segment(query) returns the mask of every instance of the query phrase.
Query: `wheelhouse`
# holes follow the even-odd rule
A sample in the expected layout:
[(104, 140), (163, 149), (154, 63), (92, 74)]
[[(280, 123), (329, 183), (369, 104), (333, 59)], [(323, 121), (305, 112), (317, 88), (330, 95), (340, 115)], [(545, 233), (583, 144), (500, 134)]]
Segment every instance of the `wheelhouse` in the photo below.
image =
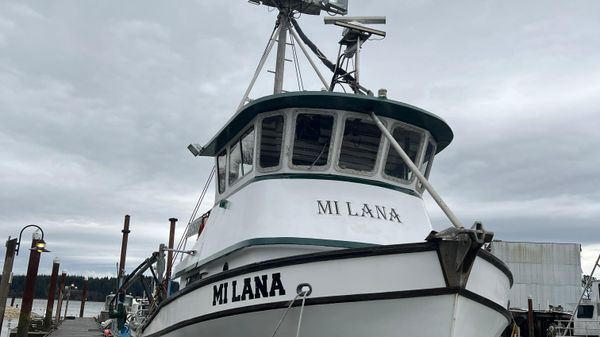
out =
[(371, 112), (377, 114), (394, 137), (425, 176), (429, 175), (435, 154), (448, 145), (452, 138), (452, 132), (445, 122), (439, 118), (421, 109), (387, 99), (327, 92), (302, 92), (269, 96), (250, 104), (233, 117), (209, 144), (201, 150), (200, 155), (216, 157), (217, 175), (217, 202), (253, 181), (268, 179), (303, 178), (340, 180), (371, 184), (404, 191), (417, 196), (422, 194), (423, 189), (402, 159), (394, 150), (370, 117)]

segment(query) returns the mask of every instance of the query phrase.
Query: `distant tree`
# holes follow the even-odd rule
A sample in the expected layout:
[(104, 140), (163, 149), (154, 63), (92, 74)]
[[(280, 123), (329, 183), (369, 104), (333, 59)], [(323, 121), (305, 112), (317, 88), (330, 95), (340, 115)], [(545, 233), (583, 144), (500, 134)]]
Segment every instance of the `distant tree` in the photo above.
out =
[[(117, 288), (117, 281), (115, 277), (92, 277), (88, 279), (88, 286), (87, 301), (104, 301), (108, 294), (116, 292)], [(37, 275), (35, 291), (34, 297), (38, 299), (47, 299), (48, 295), (50, 280), (50, 275)], [(65, 285), (73, 285), (74, 288), (71, 291), (71, 299), (80, 300), (82, 295), (84, 276), (78, 275), (66, 277)], [(14, 275), (10, 289), (9, 296), (18, 298), (23, 296), (25, 280), (25, 275)], [(142, 297), (144, 292), (143, 287), (139, 281), (126, 291), (135, 297)], [(150, 277), (145, 277), (146, 284), (150, 287), (152, 278)]]

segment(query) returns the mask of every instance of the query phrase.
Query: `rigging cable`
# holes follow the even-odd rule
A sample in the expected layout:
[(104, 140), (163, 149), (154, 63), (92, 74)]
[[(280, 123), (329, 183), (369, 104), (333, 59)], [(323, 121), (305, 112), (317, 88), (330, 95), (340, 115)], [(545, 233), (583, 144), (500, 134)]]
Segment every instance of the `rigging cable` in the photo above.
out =
[(293, 60), (295, 68), (297, 82), (299, 91), (303, 91), (304, 89), (304, 85), (300, 67), (298, 55), (294, 38), (290, 34), (290, 39), (292, 48)]
[[(297, 21), (292, 17), (290, 17), (290, 20), (303, 42), (309, 47), (322, 62), (323, 64), (333, 72), (335, 77), (337, 75), (344, 78), (348, 84), (357, 93), (364, 93), (372, 95), (371, 91), (357, 84), (355, 78), (335, 65), (330, 61), (326, 57), (318, 48), (304, 33), (300, 27)], [(330, 86), (330, 90), (334, 89)]]
[[(178, 251), (182, 249), (187, 241), (187, 235), (190, 228), (191, 224), (196, 217), (199, 209), (215, 174), (216, 170), (216, 165), (214, 165), (205, 184), (197, 202), (195, 206), (189, 221), (177, 246)], [(180, 253), (176, 251), (172, 258), (172, 262), (175, 262), (177, 257)]]

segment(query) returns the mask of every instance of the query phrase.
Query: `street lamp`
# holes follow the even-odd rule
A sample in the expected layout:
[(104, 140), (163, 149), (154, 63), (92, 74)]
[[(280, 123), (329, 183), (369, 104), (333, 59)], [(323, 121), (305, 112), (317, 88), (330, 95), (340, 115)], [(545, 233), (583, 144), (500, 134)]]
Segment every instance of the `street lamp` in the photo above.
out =
[(23, 231), (27, 228), (32, 227), (36, 227), (41, 233), (41, 237), (37, 238), (36, 237), (37, 231), (32, 235), (34, 235), (33, 240), (37, 242), (32, 244), (32, 248), (29, 249), (38, 253), (46, 252), (50, 252), (50, 251), (46, 249), (46, 243), (44, 240), (44, 233), (42, 228), (37, 225), (33, 224), (31, 224), (26, 226), (21, 229), (15, 251), (15, 252), (18, 257), (19, 250), (21, 243), (21, 239)]
[(28, 335), (30, 322), (37, 275), (39, 266), (40, 258), (42, 252), (48, 252), (45, 241), (43, 240), (44, 234), (42, 228), (36, 225), (31, 224), (22, 228), (19, 235), (19, 239), (16, 246), (15, 252), (18, 256), (19, 249), (21, 245), (21, 238), (24, 230), (30, 227), (35, 227), (38, 229), (33, 233), (27, 272), (25, 283), (25, 287), (23, 295), (19, 320), (17, 331), (17, 337), (27, 337)]

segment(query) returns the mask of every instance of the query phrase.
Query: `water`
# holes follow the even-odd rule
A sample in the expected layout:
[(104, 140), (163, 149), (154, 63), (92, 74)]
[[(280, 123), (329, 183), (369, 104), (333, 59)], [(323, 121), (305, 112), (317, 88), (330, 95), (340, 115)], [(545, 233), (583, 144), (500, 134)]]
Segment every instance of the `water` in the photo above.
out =
[[(13, 316), (9, 315), (11, 298), (7, 300), (5, 317), (0, 332), (0, 337), (8, 337), (10, 329), (17, 327), (18, 323), (18, 313)], [(87, 301), (85, 304), (84, 317), (97, 317), (104, 306), (104, 302), (93, 302)], [(34, 299), (32, 309), (32, 313), (44, 316), (45, 314), (47, 304), (47, 300), (43, 299)], [(67, 316), (72, 316), (79, 317), (80, 308), (81, 302), (77, 300), (69, 300)], [(21, 307), (21, 299), (19, 298), (15, 300), (15, 306)], [(56, 310), (57, 302), (56, 299), (54, 303), (53, 316), (56, 316)], [(61, 316), (62, 314), (64, 316), (66, 301), (63, 301)]]

